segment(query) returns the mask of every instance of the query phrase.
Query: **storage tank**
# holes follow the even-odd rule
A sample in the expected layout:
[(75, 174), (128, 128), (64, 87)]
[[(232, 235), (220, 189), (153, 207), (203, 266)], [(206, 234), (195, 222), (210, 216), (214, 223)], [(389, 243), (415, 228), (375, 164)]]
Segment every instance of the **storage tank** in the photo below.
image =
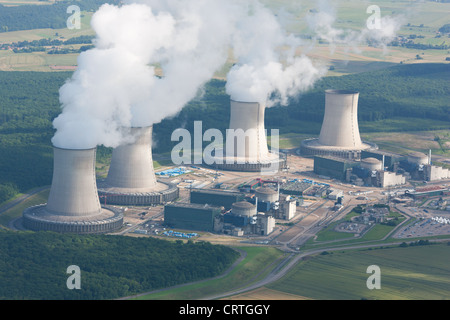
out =
[(257, 214), (257, 207), (254, 205), (246, 201), (242, 201), (233, 204), (232, 207), (231, 211), (233, 215), (237, 215), (251, 217)]
[(95, 173), (96, 148), (83, 150), (73, 149), (65, 149), (54, 147), (54, 165), (52, 183), (47, 204), (28, 208), (23, 212), (23, 226), (32, 230), (46, 230), (60, 232), (95, 233), (111, 232), (121, 227), (123, 223), (123, 217), (122, 213), (114, 209), (101, 206), (97, 192)]

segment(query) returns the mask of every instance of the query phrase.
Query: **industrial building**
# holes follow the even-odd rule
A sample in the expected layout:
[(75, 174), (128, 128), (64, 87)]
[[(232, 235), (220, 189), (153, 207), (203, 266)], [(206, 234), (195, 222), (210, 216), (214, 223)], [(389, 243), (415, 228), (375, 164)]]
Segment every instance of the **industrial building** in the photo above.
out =
[(414, 199), (415, 200), (421, 199), (429, 197), (442, 196), (446, 196), (450, 195), (450, 190), (448, 187), (442, 186), (431, 186), (429, 187), (417, 188), (413, 191), (406, 191), (405, 194), (406, 195)]
[(280, 192), (287, 195), (291, 195), (302, 196), (304, 193), (306, 191), (312, 187), (311, 183), (295, 180), (291, 181), (290, 181), (283, 183), (280, 187)]
[(296, 214), (297, 208), (297, 200), (291, 198), (293, 197), (289, 196), (280, 196), (279, 205), (279, 209), (274, 212), (274, 217), (278, 219), (290, 220), (294, 218)]
[(214, 206), (222, 206), (227, 210), (231, 209), (232, 205), (237, 202), (244, 200), (245, 196), (244, 193), (227, 191), (206, 189), (191, 189), (190, 194), (190, 202), (197, 204), (208, 204)]
[(255, 102), (242, 102), (231, 100), (230, 105), (230, 122), (226, 137), (226, 146), (214, 155), (213, 158), (208, 160), (216, 169), (236, 171), (256, 172), (265, 170), (276, 171), (286, 166), (286, 159), (278, 154), (269, 152), (268, 147), (264, 123), (265, 109), (265, 105)]
[(375, 150), (378, 148), (374, 143), (362, 142), (360, 135), (358, 123), (358, 105), (359, 93), (354, 91), (342, 90), (325, 90), (325, 112), (319, 138), (304, 140), (301, 145), (300, 154), (304, 156), (313, 156), (317, 155), (324, 156), (332, 156), (352, 160), (356, 160), (360, 159), (362, 150)]
[(107, 178), (103, 181), (98, 181), (98, 191), (99, 195), (107, 204), (120, 205), (145, 206), (155, 204), (160, 204), (175, 200), (179, 195), (179, 190), (176, 186), (167, 182), (161, 182), (157, 181), (153, 165), (152, 152), (151, 148), (152, 144), (152, 126), (140, 128), (131, 128), (130, 133), (134, 138), (135, 142), (122, 145), (114, 149)]
[(399, 162), (404, 159), (405, 159), (405, 157), (400, 155), (383, 151), (377, 150), (365, 150), (361, 151), (361, 159), (370, 158), (374, 158), (380, 160), (383, 164), (383, 168), (386, 170), (394, 172), (397, 171)]
[(328, 199), (337, 201), (339, 197), (340, 198), (344, 196), (342, 195), (344, 195), (342, 190), (335, 189), (331, 189), (327, 196)]
[(386, 187), (401, 185), (406, 183), (406, 177), (397, 173), (383, 170), (384, 166), (382, 161), (372, 157), (364, 158), (359, 161), (353, 161), (335, 157), (328, 157), (314, 156), (314, 172), (319, 175), (326, 176), (343, 181), (351, 183), (355, 185), (361, 186), (365, 185), (385, 188)]
[(180, 229), (202, 231), (207, 231), (211, 232), (215, 231), (215, 218), (222, 213), (222, 208), (208, 205), (184, 203), (173, 203), (165, 205), (164, 210), (164, 224), (169, 227)]
[(95, 176), (96, 148), (83, 150), (65, 149), (54, 147), (54, 165), (52, 182), (49, 197), (47, 203), (25, 209), (23, 213), (23, 226), (28, 229), (36, 231), (42, 231), (67, 232), (83, 234), (90, 233), (106, 233), (114, 231), (122, 227), (123, 223), (123, 215), (120, 210), (110, 207), (102, 207), (99, 200)]
[(450, 179), (450, 170), (448, 169), (437, 166), (431, 165), (426, 165), (424, 168), (424, 175), (425, 181), (435, 181), (443, 179)]
[(259, 213), (264, 213), (269, 216), (272, 216), (277, 219), (291, 220), (295, 216), (296, 212), (297, 204), (296, 206), (297, 201), (289, 196), (280, 195), (280, 192), (268, 187), (260, 187), (256, 189), (254, 194), (249, 200), (251, 203), (256, 205)]
[(231, 211), (223, 215), (223, 232), (227, 234), (240, 235), (253, 234), (266, 236), (271, 233), (275, 226), (275, 218), (271, 216), (257, 211), (257, 206), (246, 201), (243, 201), (233, 204)]
[(432, 181), (438, 181), (442, 179), (450, 179), (450, 170), (432, 164), (431, 157), (431, 149), (428, 155), (420, 152), (413, 152), (402, 158), (399, 162), (399, 170), (403, 170), (408, 177), (413, 180)]
[(290, 220), (296, 215), (296, 200), (287, 195), (280, 198), (279, 192), (271, 188), (262, 186), (257, 188), (252, 194), (248, 195), (238, 192), (223, 191), (204, 189), (197, 189), (191, 190), (191, 203), (176, 203), (165, 205), (164, 216), (165, 225), (170, 227), (184, 229), (210, 231), (238, 236), (247, 235), (267, 235), (271, 233), (275, 225), (275, 218)]
[(377, 159), (383, 162), (383, 168), (391, 173), (386, 173), (382, 178), (384, 181), (392, 179), (394, 177), (392, 173), (400, 174), (405, 177), (406, 181), (410, 180), (431, 181), (437, 181), (443, 179), (450, 179), (450, 170), (432, 164), (431, 159), (431, 149), (428, 155), (420, 152), (412, 152), (406, 155), (395, 154), (376, 150), (378, 151), (363, 151), (361, 154), (362, 159), (372, 157)]
[(354, 167), (358, 167), (358, 162), (341, 158), (328, 156), (314, 156), (314, 173), (319, 175), (328, 177), (339, 180), (346, 181), (347, 179), (348, 171)]
[(240, 236), (252, 234), (263, 235), (267, 235), (271, 233), (275, 225), (275, 218), (271, 216), (258, 212), (256, 206), (246, 201), (240, 201), (233, 204), (231, 210), (225, 211), (223, 207), (212, 206), (205, 204), (179, 203), (174, 203), (165, 205), (164, 212), (164, 222), (165, 226), (178, 229), (202, 231), (215, 232), (221, 232)]

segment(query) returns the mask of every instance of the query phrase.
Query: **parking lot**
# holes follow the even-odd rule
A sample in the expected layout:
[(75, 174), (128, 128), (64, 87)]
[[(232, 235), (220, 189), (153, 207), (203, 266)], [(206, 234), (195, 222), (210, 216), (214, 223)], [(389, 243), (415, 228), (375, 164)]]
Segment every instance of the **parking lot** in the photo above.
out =
[[(430, 217), (426, 217), (418, 220), (414, 223), (404, 227), (400, 228), (394, 236), (396, 238), (408, 238), (423, 237), (441, 235), (450, 235), (450, 224), (446, 224), (441, 222), (435, 221)], [(442, 217), (437, 215), (435, 218)], [(447, 213), (447, 219), (449, 216)]]

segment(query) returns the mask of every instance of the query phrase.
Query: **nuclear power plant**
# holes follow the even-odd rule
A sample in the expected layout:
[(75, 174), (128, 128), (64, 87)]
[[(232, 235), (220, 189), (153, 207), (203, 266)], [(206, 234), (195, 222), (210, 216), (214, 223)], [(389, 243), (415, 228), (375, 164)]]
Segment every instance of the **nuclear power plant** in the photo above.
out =
[(242, 102), (231, 100), (230, 107), (230, 121), (226, 136), (226, 143), (225, 148), (221, 150), (222, 155), (219, 156), (217, 152), (212, 161), (217, 169), (237, 171), (255, 172), (263, 170), (266, 168), (278, 168), (285, 163), (285, 159), (281, 159), (279, 154), (269, 152), (264, 123), (265, 109), (265, 105), (255, 102)]
[(325, 112), (319, 138), (314, 139), (304, 140), (301, 145), (300, 152), (302, 156), (331, 156), (354, 160), (360, 159), (362, 150), (374, 150), (379, 148), (374, 144), (361, 141), (358, 123), (358, 105), (359, 93), (354, 91), (344, 90), (325, 90)]
[(106, 233), (119, 229), (123, 224), (123, 216), (121, 212), (113, 208), (101, 206), (97, 192), (95, 169), (96, 155), (96, 148), (83, 150), (65, 149), (54, 147), (54, 162), (53, 179), (47, 204), (40, 205), (28, 208), (24, 211), (22, 223), (25, 228), (32, 230), (81, 233)]
[(111, 162), (107, 177), (104, 181), (98, 181), (98, 192), (101, 199), (107, 204), (122, 205), (132, 205), (143, 206), (155, 204), (160, 204), (178, 199), (179, 192), (177, 186), (171, 184), (167, 182), (162, 183), (157, 181), (154, 170), (152, 154), (152, 138), (153, 126), (140, 128), (131, 128), (131, 135), (135, 138), (135, 142), (122, 145), (113, 150)]

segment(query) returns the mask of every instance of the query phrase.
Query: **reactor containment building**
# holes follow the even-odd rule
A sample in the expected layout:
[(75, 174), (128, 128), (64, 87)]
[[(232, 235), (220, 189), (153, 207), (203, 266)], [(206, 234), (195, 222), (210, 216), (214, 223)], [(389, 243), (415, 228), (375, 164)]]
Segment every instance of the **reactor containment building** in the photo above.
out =
[(154, 170), (152, 154), (152, 136), (153, 126), (138, 128), (131, 128), (131, 133), (135, 139), (134, 142), (122, 145), (113, 150), (111, 162), (107, 177), (105, 180), (98, 182), (98, 192), (99, 196), (105, 203), (113, 205), (129, 205), (144, 206), (156, 204), (160, 204), (175, 200), (179, 195), (179, 190), (177, 186), (167, 182), (161, 182), (157, 181)]
[(97, 190), (95, 170), (96, 148), (82, 150), (78, 149), (65, 149), (54, 147), (54, 165), (52, 182), (48, 200), (46, 204), (31, 207), (24, 210), (21, 224), (27, 229), (35, 231), (43, 231), (66, 232), (83, 234), (112, 232), (122, 227), (123, 223), (123, 215), (121, 211), (111, 207), (101, 206)]
[(362, 141), (360, 135), (358, 123), (358, 105), (359, 93), (354, 91), (346, 90), (335, 90), (331, 89), (325, 91), (325, 112), (319, 138), (304, 140), (301, 145), (300, 154), (304, 156), (330, 156), (353, 160), (360, 159), (362, 150), (375, 150), (379, 148), (374, 144)]

